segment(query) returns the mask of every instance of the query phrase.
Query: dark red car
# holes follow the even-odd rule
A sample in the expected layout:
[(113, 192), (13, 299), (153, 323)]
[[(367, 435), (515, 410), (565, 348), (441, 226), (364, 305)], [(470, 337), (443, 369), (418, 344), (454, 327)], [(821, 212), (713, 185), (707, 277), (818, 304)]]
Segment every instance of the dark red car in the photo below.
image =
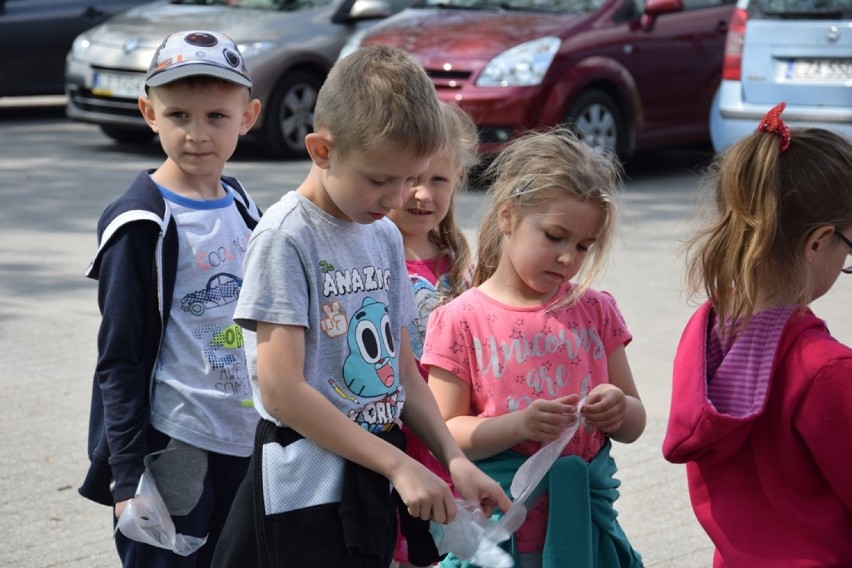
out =
[(725, 37), (734, 6), (733, 0), (598, 0), (426, 0), (354, 36), (342, 55), (360, 46), (381, 44), (398, 46), (416, 55), (431, 76), (442, 100), (456, 102), (472, 115), (479, 126), (483, 152), (492, 151), (523, 131), (571, 121), (590, 145), (614, 150), (625, 159), (636, 150), (657, 146), (709, 141), (708, 119), (711, 100), (720, 80)]

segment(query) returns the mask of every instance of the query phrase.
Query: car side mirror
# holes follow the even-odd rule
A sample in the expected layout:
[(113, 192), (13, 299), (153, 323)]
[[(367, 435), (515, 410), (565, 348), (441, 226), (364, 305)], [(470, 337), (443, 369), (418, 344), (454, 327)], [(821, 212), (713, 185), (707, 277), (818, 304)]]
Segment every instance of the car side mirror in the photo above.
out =
[(641, 24), (642, 29), (647, 30), (651, 28), (655, 19), (662, 14), (677, 12), (682, 11), (684, 7), (683, 0), (646, 0), (644, 10), (641, 19)]

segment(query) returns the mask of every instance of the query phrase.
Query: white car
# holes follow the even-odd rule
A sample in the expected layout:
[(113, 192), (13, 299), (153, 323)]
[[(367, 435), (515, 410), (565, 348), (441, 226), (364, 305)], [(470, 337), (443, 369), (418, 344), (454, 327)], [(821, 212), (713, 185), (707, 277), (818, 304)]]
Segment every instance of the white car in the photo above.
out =
[(790, 126), (810, 126), (826, 128), (852, 138), (852, 0), (739, 0), (728, 30), (723, 68), (723, 78), (711, 105), (710, 128), (713, 147), (718, 153), (753, 131), (766, 112), (781, 101), (787, 104), (782, 118)]
[(254, 128), (264, 150), (274, 156), (285, 158), (305, 158), (304, 137), (312, 129), (313, 111), (318, 91), (344, 43), (350, 35), (407, 6), (410, 0), (161, 0), (129, 10), (79, 35), (67, 56), (65, 74), (68, 116), (74, 120), (96, 124), (109, 136), (120, 142), (140, 142), (153, 140), (153, 134), (142, 119), (137, 102), (143, 91), (145, 77), (155, 50), (169, 33), (190, 29), (208, 29), (224, 33), (238, 43), (253, 81), (253, 93), (262, 103), (261, 114)]

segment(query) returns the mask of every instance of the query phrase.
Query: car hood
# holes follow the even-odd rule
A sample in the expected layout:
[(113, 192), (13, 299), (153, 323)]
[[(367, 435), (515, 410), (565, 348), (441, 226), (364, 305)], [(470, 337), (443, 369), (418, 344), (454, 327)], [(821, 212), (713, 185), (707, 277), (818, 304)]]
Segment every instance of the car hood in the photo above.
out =
[(145, 69), (154, 51), (168, 34), (183, 30), (215, 30), (226, 34), (236, 42), (274, 41), (286, 36), (290, 30), (304, 29), (308, 22), (315, 20), (320, 12), (325, 13), (334, 9), (335, 4), (297, 12), (276, 11), (236, 7), (172, 4), (166, 1), (148, 4), (132, 9), (111, 19), (87, 32), (90, 43), (104, 47), (118, 47), (126, 51), (137, 51), (144, 55)]
[(509, 48), (536, 38), (549, 35), (560, 36), (586, 14), (562, 14), (510, 11), (487, 13), (481, 11), (430, 9), (408, 9), (374, 26), (363, 39), (362, 46), (379, 44), (396, 46), (415, 54), (424, 62), (432, 58), (446, 59), (448, 54), (465, 59), (489, 59)]

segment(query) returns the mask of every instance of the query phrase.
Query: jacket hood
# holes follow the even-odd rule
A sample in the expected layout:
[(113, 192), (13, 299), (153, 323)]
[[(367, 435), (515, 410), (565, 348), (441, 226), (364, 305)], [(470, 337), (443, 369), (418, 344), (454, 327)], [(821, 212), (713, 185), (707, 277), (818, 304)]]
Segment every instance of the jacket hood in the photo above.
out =
[[(671, 411), (662, 451), (668, 461), (679, 463), (701, 460), (710, 463), (726, 460), (740, 449), (747, 439), (755, 422), (764, 412), (778, 362), (789, 350), (793, 339), (808, 327), (823, 324), (816, 318), (801, 318), (801, 306), (789, 306), (773, 310), (759, 321), (754, 320), (730, 345), (723, 345), (713, 330), (713, 314), (709, 301), (693, 315), (682, 335), (674, 362)], [(805, 307), (804, 313), (811, 314)]]

